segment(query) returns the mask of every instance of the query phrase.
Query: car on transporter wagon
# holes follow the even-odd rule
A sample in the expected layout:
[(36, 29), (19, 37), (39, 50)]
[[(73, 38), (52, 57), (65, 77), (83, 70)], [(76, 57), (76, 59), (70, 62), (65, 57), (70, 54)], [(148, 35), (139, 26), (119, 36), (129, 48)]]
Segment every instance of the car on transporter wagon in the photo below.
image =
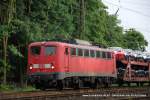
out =
[(100, 85), (107, 86), (111, 84), (113, 79), (116, 79), (117, 75), (116, 68), (116, 61), (114, 55), (114, 54), (111, 50), (105, 49), (90, 45), (86, 45), (86, 43), (76, 43), (72, 44), (68, 43), (53, 41), (49, 41), (45, 42), (35, 42), (30, 44), (28, 48), (28, 70), (27, 68), (28, 76), (28, 80), (31, 84), (35, 85), (36, 88), (40, 89), (55, 88), (62, 89), (66, 87), (72, 88), (77, 89), (75, 88), (85, 87), (89, 87), (94, 88)]

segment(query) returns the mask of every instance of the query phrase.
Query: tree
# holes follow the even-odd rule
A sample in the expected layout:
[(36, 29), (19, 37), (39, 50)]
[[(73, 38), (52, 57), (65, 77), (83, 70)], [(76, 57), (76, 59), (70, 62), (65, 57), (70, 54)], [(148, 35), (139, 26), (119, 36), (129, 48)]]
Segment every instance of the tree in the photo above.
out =
[(10, 23), (14, 15), (15, 11), (15, 4), (16, 0), (6, 0), (8, 1), (2, 0), (4, 1), (1, 1), (0, 5), (2, 8), (1, 10), (0, 8), (1, 12), (0, 10), (1, 15), (4, 15), (0, 17), (1, 21), (1, 30), (0, 34), (2, 34), (3, 48), (3, 54), (4, 52), (3, 59), (4, 63), (3, 74), (4, 72), (3, 77), (3, 83), (6, 84), (6, 79), (7, 75), (6, 71), (7, 72), (6, 68), (7, 66), (7, 50), (8, 44), (7, 44), (8, 42), (9, 32), (10, 34), (9, 30), (10, 26), (11, 28)]
[(130, 48), (134, 50), (139, 50), (144, 51), (146, 46), (148, 45), (148, 42), (145, 40), (143, 35), (139, 32), (132, 28), (128, 30), (127, 30), (124, 35), (124, 40), (126, 44), (126, 48)]
[[(0, 46), (0, 55), (3, 55), (3, 58), (0, 57), (0, 66), (4, 66), (3, 69), (3, 79), (5, 84), (6, 78), (6, 72), (20, 81), (21, 85), (23, 83), (23, 79), (26, 72), (27, 58), (27, 48), (29, 43), (36, 41), (56, 40), (60, 40), (61, 38), (70, 39), (75, 38), (87, 40), (92, 42), (98, 44), (105, 46), (119, 46), (123, 47), (132, 48), (128, 40), (132, 41), (133, 39), (137, 40), (133, 44), (138, 44), (138, 48), (144, 48), (147, 44), (147, 42), (138, 42), (140, 41), (144, 41), (142, 37), (140, 40), (129, 34), (130, 32), (127, 31), (126, 34), (123, 34), (123, 28), (118, 25), (120, 22), (115, 15), (111, 15), (106, 11), (107, 7), (103, 4), (101, 0), (1, 0), (0, 3), (0, 41), (3, 43)], [(8, 71), (7, 65), (11, 65), (11, 70)], [(136, 49), (137, 45), (133, 48)], [(133, 30), (131, 33), (135, 33)]]
[(123, 47), (124, 46), (123, 41), (123, 28), (118, 25), (120, 22), (117, 18), (117, 16), (113, 15), (108, 15), (106, 16), (105, 31), (104, 38), (107, 42), (109, 46), (116, 46)]
[(80, 11), (79, 22), (79, 29), (78, 27), (79, 31), (80, 36), (78, 36), (82, 39), (84, 39), (85, 29), (85, 11), (86, 13), (85, 8), (85, 0), (79, 0), (79, 4), (80, 8), (79, 13)]

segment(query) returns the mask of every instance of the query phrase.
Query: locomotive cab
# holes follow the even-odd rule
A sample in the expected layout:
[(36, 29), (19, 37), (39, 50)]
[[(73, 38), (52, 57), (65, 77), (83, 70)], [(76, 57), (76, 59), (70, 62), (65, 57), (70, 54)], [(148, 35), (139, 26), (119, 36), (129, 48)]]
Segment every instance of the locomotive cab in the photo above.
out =
[(58, 77), (58, 73), (56, 72), (57, 68), (56, 65), (57, 67), (57, 46), (55, 45), (47, 44), (43, 42), (44, 43), (33, 43), (29, 45), (28, 54), (28, 71), (29, 79), (28, 79), (31, 84), (38, 83), (38, 86), (36, 87), (40, 87), (39, 84), (43, 83), (42, 84), (47, 82), (48, 81), (53, 81), (53, 79), (57, 79)]
[(54, 65), (55, 61), (56, 51), (56, 47), (54, 46), (46, 45), (48, 46), (38, 45), (33, 45), (35, 46), (30, 46), (29, 48), (29, 52), (28, 57), (29, 55), (28, 61), (29, 59), (28, 66), (29, 66), (28, 69), (29, 67), (28, 71), (29, 69), (29, 74), (33, 74), (31, 73), (35, 72), (33, 73), (38, 72), (47, 72), (47, 71), (49, 72), (50, 70), (53, 71), (55, 67)]

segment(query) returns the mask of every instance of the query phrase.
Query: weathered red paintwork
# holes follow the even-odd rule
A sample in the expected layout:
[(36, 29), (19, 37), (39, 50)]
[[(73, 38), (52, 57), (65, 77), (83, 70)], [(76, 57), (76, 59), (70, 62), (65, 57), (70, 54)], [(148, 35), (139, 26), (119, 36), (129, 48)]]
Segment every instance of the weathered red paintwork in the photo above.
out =
[(125, 58), (125, 53), (122, 51), (114, 51), (114, 52), (116, 59), (116, 60), (121, 61), (119, 60), (124, 60)]
[[(89, 46), (77, 45), (65, 43), (59, 42), (36, 42), (30, 44), (28, 49), (28, 74), (30, 75), (37, 72), (47, 73), (56, 72), (64, 72), (79, 73), (92, 75), (96, 75), (96, 74), (100, 75), (104, 75), (104, 74), (108, 75), (112, 75), (116, 76), (116, 63), (115, 58), (113, 52), (109, 51), (109, 50), (96, 47)], [(96, 50), (107, 51), (112, 53), (113, 57), (112, 59), (102, 59), (86, 57), (72, 56), (70, 54), (70, 47), (88, 49), (92, 50)], [(57, 47), (56, 52), (56, 54), (52, 56), (45, 56), (44, 53), (44, 46), (46, 46), (47, 45), (51, 46), (55, 46)], [(30, 47), (32, 46), (36, 46), (38, 45), (42, 47), (41, 52), (41, 53), (39, 56), (35, 56), (31, 55), (30, 51)], [(49, 63), (53, 63), (54, 67), (54, 69), (48, 68), (50, 69), (45, 69), (43, 66), (43, 64), (47, 64)], [(33, 64), (40, 64), (40, 68), (35, 68), (30, 69), (29, 66)], [(68, 49), (69, 52), (67, 56), (65, 53), (65, 48), (69, 48)]]

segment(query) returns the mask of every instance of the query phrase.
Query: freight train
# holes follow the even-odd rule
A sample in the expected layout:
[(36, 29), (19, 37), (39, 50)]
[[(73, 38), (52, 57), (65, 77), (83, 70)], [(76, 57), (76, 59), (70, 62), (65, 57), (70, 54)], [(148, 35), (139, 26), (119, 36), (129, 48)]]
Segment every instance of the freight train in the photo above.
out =
[[(96, 88), (100, 86), (103, 86), (107, 87), (111, 85), (111, 84), (115, 82), (119, 82), (121, 84), (124, 80), (126, 81), (130, 81), (122, 78), (124, 78), (124, 73), (126, 73), (125, 69), (129, 70), (127, 66), (127, 68), (124, 67), (128, 64), (127, 63), (119, 62), (119, 58), (123, 59), (124, 55), (119, 53), (115, 53), (114, 51), (108, 49), (100, 48), (97, 46), (93, 46), (84, 42), (80, 43), (82, 44), (76, 43), (69, 43), (53, 41), (49, 41), (47, 42), (35, 42), (30, 44), (28, 48), (28, 68), (27, 66), (28, 79), (29, 83), (33, 84), (36, 88), (44, 90), (44, 89), (51, 88), (55, 88), (62, 89), (67, 87), (77, 89), (81, 87), (87, 87)], [(149, 70), (147, 69), (142, 69), (145, 70)], [(139, 73), (141, 72), (136, 71)]]

